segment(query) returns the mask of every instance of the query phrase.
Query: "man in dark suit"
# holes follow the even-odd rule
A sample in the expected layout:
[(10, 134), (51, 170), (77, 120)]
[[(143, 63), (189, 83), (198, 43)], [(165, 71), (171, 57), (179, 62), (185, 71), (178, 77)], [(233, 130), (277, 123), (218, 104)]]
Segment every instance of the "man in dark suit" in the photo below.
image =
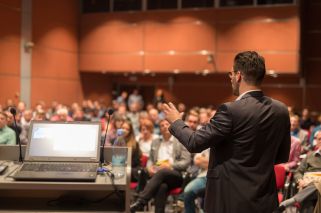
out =
[(285, 105), (264, 95), (260, 88), (265, 74), (265, 63), (263, 57), (252, 51), (236, 54), (234, 61), (233, 71), (229, 73), (234, 95), (239, 96), (235, 101), (222, 104), (208, 124), (196, 131), (192, 131), (181, 119), (181, 115), (172, 103), (164, 104), (164, 110), (167, 120), (171, 123), (170, 132), (191, 152), (199, 152), (210, 147), (210, 157), (207, 178), (205, 209), (207, 213), (261, 212), (271, 213), (278, 205), (274, 168), (274, 164), (287, 162), (290, 148), (290, 129), (289, 114)]

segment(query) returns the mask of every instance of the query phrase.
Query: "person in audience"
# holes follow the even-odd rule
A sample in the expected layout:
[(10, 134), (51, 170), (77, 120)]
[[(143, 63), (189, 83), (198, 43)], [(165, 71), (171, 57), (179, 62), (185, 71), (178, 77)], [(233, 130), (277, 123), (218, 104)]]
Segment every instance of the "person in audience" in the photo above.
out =
[(199, 173), (196, 178), (187, 184), (182, 195), (184, 202), (185, 213), (195, 213), (195, 200), (199, 195), (200, 197), (200, 193), (204, 191), (206, 187), (206, 176), (208, 168), (209, 158), (209, 149), (207, 149), (199, 153), (197, 153), (194, 157), (194, 165), (199, 167), (200, 168)]
[(84, 113), (82, 109), (81, 108), (77, 108), (77, 110), (76, 108), (72, 114), (72, 119), (75, 121), (89, 121), (84, 115)]
[(137, 102), (132, 102), (130, 106), (129, 104), (129, 112), (127, 113), (127, 117), (131, 120), (134, 130), (135, 135), (138, 135), (139, 133), (139, 109), (140, 111), (139, 103)]
[(40, 109), (36, 110), (36, 111), (34, 115), (34, 120), (38, 121), (42, 121), (47, 120), (46, 113), (43, 109)]
[(141, 158), (141, 151), (139, 145), (136, 141), (132, 123), (128, 118), (124, 120), (120, 128), (124, 130), (124, 138), (126, 142), (127, 147), (133, 148), (132, 149), (132, 156), (131, 160), (132, 174), (132, 178), (130, 178), (134, 181), (137, 181), (138, 178), (137, 173), (141, 166), (140, 160)]
[(158, 135), (153, 134), (154, 125), (150, 119), (145, 119), (140, 122), (140, 132), (136, 139), (138, 141), (141, 151), (144, 156), (149, 157), (150, 154), (152, 141), (157, 139), (158, 137)]
[(153, 108), (148, 111), (149, 117), (153, 123), (154, 125), (154, 134), (159, 135), (160, 135), (160, 131), (159, 122), (160, 121), (159, 114), (158, 110), (154, 108)]
[(155, 92), (155, 94), (153, 100), (153, 105), (156, 107), (159, 103), (163, 104), (165, 101), (164, 93), (162, 89), (157, 89)]
[(311, 126), (315, 124), (314, 123), (310, 116), (310, 112), (309, 112), (308, 108), (304, 108), (302, 111), (302, 113), (300, 121), (300, 127), (305, 130), (308, 131), (309, 131)]
[[(309, 141), (312, 147), (316, 145), (312, 142), (314, 142), (316, 132), (320, 131), (321, 129), (321, 124), (320, 124), (316, 126), (315, 126), (311, 132), (310, 135)], [(319, 117), (321, 121), (321, 114)]]
[(288, 173), (291, 170), (296, 168), (297, 167), (300, 160), (301, 148), (301, 144), (299, 139), (293, 136), (291, 136), (291, 146), (290, 150), (289, 159), (287, 163), (281, 164), (285, 169)]
[(310, 183), (308, 178), (304, 178), (304, 174), (308, 172), (321, 172), (321, 131), (318, 131), (315, 136), (316, 144), (316, 150), (312, 152), (308, 153), (306, 158), (302, 160), (302, 161), (294, 174), (294, 177), (298, 184), (298, 188), (303, 188), (305, 187)]
[(15, 145), (16, 143), (16, 135), (15, 131), (8, 127), (7, 124), (8, 120), (7, 117), (7, 113), (3, 112), (0, 111), (0, 145)]
[(142, 192), (139, 193), (137, 201), (130, 206), (130, 211), (135, 212), (143, 209), (147, 202), (154, 197), (155, 201), (155, 213), (164, 213), (167, 196), (167, 192), (173, 189), (182, 185), (183, 180), (181, 172), (185, 171), (190, 164), (191, 159), (190, 155), (184, 146), (179, 143), (176, 138), (172, 136), (168, 130), (169, 122), (165, 120), (161, 120), (160, 125), (161, 137), (158, 139), (153, 141), (150, 154), (149, 159), (147, 163), (147, 168), (150, 178), (150, 179)]
[(199, 115), (196, 111), (192, 111), (192, 109), (188, 114), (185, 119), (185, 123), (194, 131), (196, 131), (199, 125)]
[(122, 91), (120, 95), (120, 96), (117, 97), (116, 100), (118, 104), (126, 104), (127, 103), (128, 93), (126, 91)]
[(208, 110), (205, 108), (201, 108), (199, 114), (199, 127), (197, 128), (202, 128), (200, 127), (207, 125), (205, 124), (209, 123), (211, 117), (212, 117)]
[(28, 136), (30, 124), (33, 117), (33, 111), (30, 109), (24, 111), (23, 116), (21, 120), (21, 123), (22, 131), (20, 135), (20, 138), (21, 144), (27, 144), (28, 142)]
[(61, 107), (57, 110), (57, 114), (52, 117), (51, 120), (52, 121), (73, 121), (73, 120), (68, 114), (68, 110), (67, 108), (62, 106), (63, 107)]
[(129, 95), (128, 100), (128, 106), (129, 106), (133, 105), (131, 104), (135, 102), (138, 104), (139, 110), (141, 110), (143, 108), (144, 104), (143, 98), (139, 93), (138, 89), (134, 89), (132, 93), (132, 94)]
[(17, 135), (19, 136), (21, 134), (22, 130), (22, 128), (19, 121), (20, 119), (20, 114), (17, 113), (15, 117), (16, 119), (16, 127), (14, 123), (14, 118), (10, 111), (5, 111), (5, 112), (7, 115), (7, 126), (13, 130), (14, 132), (17, 128)]
[(302, 153), (306, 153), (310, 148), (310, 144), (308, 142), (308, 133), (307, 131), (300, 128), (299, 122), (300, 120), (298, 115), (292, 115), (291, 117), (290, 115), (291, 131), (291, 136), (293, 136), (299, 139), (301, 144), (301, 151)]

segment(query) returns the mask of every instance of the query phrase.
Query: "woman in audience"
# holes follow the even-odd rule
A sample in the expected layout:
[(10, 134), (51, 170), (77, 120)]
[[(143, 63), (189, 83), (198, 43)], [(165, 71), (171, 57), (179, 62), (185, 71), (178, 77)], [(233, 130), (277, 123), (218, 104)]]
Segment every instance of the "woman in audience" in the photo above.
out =
[(139, 145), (136, 140), (135, 137), (132, 124), (130, 120), (129, 119), (125, 119), (122, 124), (120, 128), (124, 130), (124, 138), (128, 147), (132, 148), (132, 166), (131, 164), (132, 170), (132, 180), (137, 180), (138, 176), (137, 175), (138, 172), (137, 172), (140, 168), (140, 164), (141, 152), (139, 146)]
[(154, 129), (154, 125), (152, 121), (149, 119), (143, 119), (140, 123), (140, 132), (136, 139), (138, 141), (140, 149), (142, 153), (142, 155), (146, 156), (148, 158), (150, 153), (151, 145), (151, 144), (153, 140), (158, 138), (158, 136), (154, 134), (153, 133)]

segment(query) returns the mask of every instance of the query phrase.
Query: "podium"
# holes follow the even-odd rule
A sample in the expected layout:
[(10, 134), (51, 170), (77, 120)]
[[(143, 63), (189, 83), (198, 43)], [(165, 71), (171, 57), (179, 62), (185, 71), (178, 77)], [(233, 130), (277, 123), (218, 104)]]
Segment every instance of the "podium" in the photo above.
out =
[[(0, 164), (8, 165), (7, 169), (0, 177), (0, 212), (62, 212), (129, 212), (130, 193), (131, 161), (131, 148), (123, 148), (127, 150), (127, 164), (125, 169), (126, 173), (125, 176), (119, 179), (115, 179), (113, 185), (110, 177), (106, 174), (98, 174), (95, 182), (82, 182), (40, 181), (16, 181), (10, 177), (21, 165), (18, 161), (19, 146), (14, 146), (2, 145), (0, 148)], [(112, 152), (111, 147), (105, 147), (104, 150), (106, 162), (111, 162)], [(23, 146), (23, 155), (25, 151), (25, 146)]]

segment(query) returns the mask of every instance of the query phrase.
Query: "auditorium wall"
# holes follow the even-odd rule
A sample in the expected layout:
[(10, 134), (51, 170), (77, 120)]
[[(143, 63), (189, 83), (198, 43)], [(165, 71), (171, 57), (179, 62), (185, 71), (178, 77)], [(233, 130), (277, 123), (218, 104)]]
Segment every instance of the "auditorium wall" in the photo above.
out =
[(21, 6), (20, 0), (0, 0), (0, 13), (2, 18), (0, 20), (0, 51), (1, 49), (0, 58), (0, 103), (4, 103), (7, 98), (15, 99), (15, 93), (20, 91), (20, 37), (21, 14), (19, 10)]
[[(83, 97), (82, 88), (80, 82), (80, 76), (78, 70), (78, 39), (80, 2), (77, 0), (69, 0), (62, 3), (50, 0), (32, 0), (32, 41), (35, 45), (32, 47), (31, 76), (31, 105), (34, 106), (40, 99), (49, 104), (54, 100), (64, 103), (69, 104), (74, 101), (81, 101)], [(1, 51), (0, 62), (0, 103), (3, 104), (8, 99), (20, 98), (16, 95), (20, 90), (20, 53), (21, 31), (21, 17), (22, 9), (20, 0), (0, 0), (0, 13), (2, 18), (0, 20), (0, 47)]]

